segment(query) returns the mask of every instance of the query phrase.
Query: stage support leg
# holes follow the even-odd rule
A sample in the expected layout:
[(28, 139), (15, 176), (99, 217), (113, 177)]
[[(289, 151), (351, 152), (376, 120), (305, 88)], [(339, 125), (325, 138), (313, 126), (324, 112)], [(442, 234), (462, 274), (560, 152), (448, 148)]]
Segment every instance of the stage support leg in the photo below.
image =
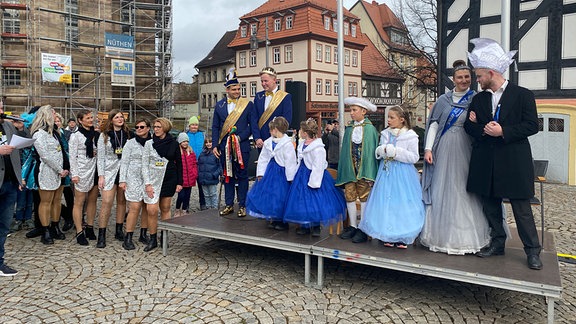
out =
[(317, 264), (317, 284), (319, 289), (321, 289), (323, 285), (323, 259), (325, 259), (321, 256), (318, 256), (317, 259), (318, 259)]
[(163, 256), (167, 256), (168, 242), (168, 231), (166, 230), (162, 230), (162, 248)]
[(547, 323), (549, 324), (553, 324), (554, 322), (554, 312), (555, 298), (547, 297), (546, 298), (548, 307), (547, 318)]
[(310, 282), (310, 254), (305, 254), (305, 285), (308, 285)]

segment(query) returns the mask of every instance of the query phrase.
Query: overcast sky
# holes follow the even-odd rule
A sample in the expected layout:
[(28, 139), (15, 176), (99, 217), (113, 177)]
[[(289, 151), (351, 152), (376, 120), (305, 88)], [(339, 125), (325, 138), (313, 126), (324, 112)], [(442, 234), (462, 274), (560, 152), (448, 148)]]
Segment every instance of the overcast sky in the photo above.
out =
[[(173, 58), (174, 62), (173, 73), (175, 82), (191, 82), (193, 75), (197, 73), (194, 66), (207, 55), (226, 31), (238, 29), (239, 23), (239, 18), (261, 6), (267, 0), (246, 0), (242, 1), (218, 0), (173, 0), (173, 28), (174, 32), (173, 45)], [(343, 0), (344, 8), (348, 9), (358, 0)], [(379, 4), (385, 1), (379, 0)]]

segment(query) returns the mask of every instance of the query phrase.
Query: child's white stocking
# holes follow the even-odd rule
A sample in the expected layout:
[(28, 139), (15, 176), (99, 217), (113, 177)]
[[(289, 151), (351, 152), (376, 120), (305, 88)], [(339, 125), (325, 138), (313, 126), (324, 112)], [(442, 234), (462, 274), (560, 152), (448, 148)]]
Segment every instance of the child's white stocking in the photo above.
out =
[(357, 226), (357, 212), (356, 203), (355, 201), (353, 202), (348, 202), (346, 203), (349, 217), (350, 226), (354, 227), (355, 229)]

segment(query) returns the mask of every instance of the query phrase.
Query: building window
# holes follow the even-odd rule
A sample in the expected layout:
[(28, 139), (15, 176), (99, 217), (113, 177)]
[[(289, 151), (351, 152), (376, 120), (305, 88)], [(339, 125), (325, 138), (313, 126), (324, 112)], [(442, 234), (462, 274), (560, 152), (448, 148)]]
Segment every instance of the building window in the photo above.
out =
[(213, 82), (218, 82), (217, 71), (213, 71)]
[(316, 61), (322, 62), (323, 48), (322, 44), (316, 44)]
[(18, 10), (10, 9), (5, 9), (3, 15), (3, 31), (4, 33), (8, 33), (19, 34), (20, 32), (20, 17), (19, 12)]
[(203, 72), (202, 75), (202, 83), (207, 83), (207, 79), (206, 72)]
[(252, 23), (250, 26), (251, 29), (250, 34), (251, 35), (256, 35), (257, 31), (257, 25), (256, 23)]
[(212, 100), (212, 94), (209, 94), (208, 97), (208, 107), (213, 107)]
[(333, 92), (336, 97), (339, 93), (338, 94), (339, 89), (339, 85), (338, 81), (335, 80), (334, 83), (334, 90)]
[(274, 21), (274, 31), (277, 32), (281, 30), (281, 20), (280, 18), (276, 18)]
[(358, 51), (352, 51), (352, 65), (353, 67), (357, 67), (358, 65)]
[(253, 82), (250, 82), (250, 95), (251, 97), (255, 97), (256, 92), (257, 88), (257, 85), (255, 81), (251, 81)]
[(334, 49), (334, 64), (338, 64), (338, 50), (336, 46)]
[(17, 86), (21, 85), (21, 71), (18, 69), (3, 69), (2, 72), (2, 80), (4, 85), (7, 86)]
[(330, 30), (331, 22), (331, 18), (329, 17), (324, 17), (324, 26), (325, 30)]
[(338, 30), (337, 19), (333, 19), (333, 30), (337, 32)]
[(71, 81), (70, 88), (73, 89), (79, 89), (80, 87), (80, 74), (78, 73), (72, 73), (71, 76)]
[(325, 48), (325, 61), (326, 63), (330, 63), (331, 61), (331, 46), (326, 45)]
[(202, 107), (205, 108), (207, 107), (207, 101), (206, 94), (203, 94), (202, 97)]
[(241, 36), (243, 38), (247, 37), (247, 27), (246, 25), (242, 25), (240, 28)]
[(344, 53), (344, 64), (345, 66), (349, 66), (350, 64), (350, 50), (348, 50), (346, 49)]
[(357, 96), (357, 83), (355, 82), (349, 82), (348, 85), (348, 95), (351, 96)]
[(226, 81), (227, 76), (227, 72), (226, 69), (223, 69), (222, 72), (222, 80), (225, 81)]
[(345, 35), (349, 35), (349, 24), (348, 22), (344, 22), (343, 27), (344, 36)]
[(352, 24), (351, 27), (351, 35), (352, 37), (356, 37), (357, 31), (356, 33), (357, 28), (355, 24)]
[(241, 96), (244, 97), (246, 97), (246, 82), (241, 82), (243, 83), (240, 83)]
[[(64, 28), (65, 33), (65, 37), (67, 41), (71, 42), (75, 42), (79, 41), (79, 37), (78, 20), (77, 18), (73, 18), (65, 14), (65, 30)], [(78, 14), (78, 0), (65, 0), (64, 4), (65, 4), (64, 8), (66, 13)]]
[(254, 51), (250, 51), (250, 66), (253, 67), (257, 66), (257, 62), (256, 51), (252, 50)]
[(286, 78), (284, 82), (285, 86), (286, 89), (287, 82), (291, 82), (294, 80), (291, 78)]
[(284, 47), (285, 51), (285, 63), (289, 63), (293, 61), (293, 49), (292, 45), (287, 45)]
[(281, 88), (281, 79), (277, 78), (279, 79), (276, 79), (276, 81), (277, 89), (280, 90)]
[(331, 80), (326, 80), (325, 83), (325, 93), (326, 95), (330, 95), (331, 93), (331, 89), (332, 85), (331, 84)]
[(293, 27), (293, 16), (287, 16), (286, 19), (286, 29), (292, 29)]
[(316, 79), (316, 94), (321, 95), (322, 93), (322, 79)]
[(246, 67), (246, 52), (244, 51), (240, 52), (239, 53), (239, 67), (242, 68)]
[(281, 60), (280, 47), (274, 47), (273, 50), (273, 63), (275, 64), (279, 64), (282, 62), (280, 62)]

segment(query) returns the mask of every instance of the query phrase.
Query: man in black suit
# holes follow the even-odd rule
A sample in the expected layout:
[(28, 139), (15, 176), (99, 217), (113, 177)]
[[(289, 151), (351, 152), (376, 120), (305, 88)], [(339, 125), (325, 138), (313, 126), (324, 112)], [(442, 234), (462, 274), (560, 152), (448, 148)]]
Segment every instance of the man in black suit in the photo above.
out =
[(480, 257), (486, 257), (504, 254), (506, 237), (502, 217), (502, 198), (509, 198), (517, 226), (519, 236), (523, 243), (529, 269), (541, 270), (542, 264), (539, 255), (541, 249), (529, 199), (534, 196), (534, 175), (532, 155), (528, 137), (538, 132), (538, 122), (534, 95), (530, 90), (510, 83), (502, 75), (513, 61), (516, 51), (505, 53), (498, 43), (490, 39), (479, 38), (470, 41), (476, 46), (469, 56), (470, 62), (474, 66), (477, 79), (483, 90), (474, 97), (469, 107), (469, 117), (464, 126), (466, 130), (474, 139), (467, 185), (468, 191), (476, 193), (481, 196), (484, 212), (492, 232), (491, 244), (476, 254)]

